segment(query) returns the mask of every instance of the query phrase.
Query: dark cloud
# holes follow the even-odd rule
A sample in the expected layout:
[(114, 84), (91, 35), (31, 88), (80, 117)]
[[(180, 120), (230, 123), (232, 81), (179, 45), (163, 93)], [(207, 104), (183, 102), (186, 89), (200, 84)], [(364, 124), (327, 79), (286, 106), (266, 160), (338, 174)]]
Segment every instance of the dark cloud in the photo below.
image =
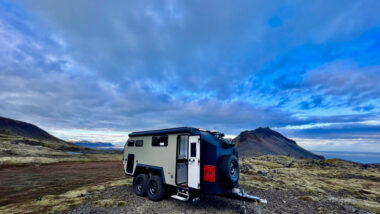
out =
[[(329, 1), (321, 1), (305, 4), (301, 1), (278, 2), (274, 1), (248, 1), (237, 4), (227, 1), (193, 1), (189, 2), (163, 1), (116, 1), (112, 3), (87, 1), (1, 1), (0, 8), (0, 115), (32, 122), (55, 129), (76, 128), (122, 130), (130, 130), (188, 125), (221, 130), (230, 134), (236, 134), (241, 130), (262, 126), (281, 127), (329, 123), (357, 123), (378, 119), (379, 96), (380, 20), (378, 1), (348, 1), (336, 3)], [(321, 134), (308, 127), (308, 136)], [(345, 130), (344, 125), (335, 128)], [(374, 132), (368, 132), (368, 136), (374, 136)], [(296, 132), (301, 136), (307, 136), (300, 132)]]
[[(128, 2), (121, 1), (110, 4), (100, 2), (94, 5), (92, 1), (78, 3), (74, 1), (57, 2), (47, 1), (22, 1), (20, 2), (61, 33), (77, 53), (76, 57), (109, 80), (124, 84), (125, 80), (137, 78), (143, 81), (153, 81), (165, 85), (168, 79), (175, 80), (169, 83), (176, 86), (174, 91), (186, 91), (209, 92), (220, 98), (224, 97), (231, 98), (233, 92), (228, 84), (237, 84), (245, 77), (253, 72), (260, 70), (264, 63), (273, 58), (285, 53), (298, 45), (309, 42), (322, 42), (342, 38), (338, 41), (350, 39), (359, 35), (375, 23), (378, 23), (377, 11), (368, 5), (360, 3), (340, 4), (313, 3), (303, 6), (301, 10), (297, 10), (297, 4), (293, 2), (278, 4), (274, 2), (248, 1), (243, 4), (234, 4), (227, 1), (217, 1), (206, 4), (197, 1), (187, 2), (166, 1), (158, 3), (147, 1)], [(267, 19), (276, 22), (282, 21), (283, 25), (273, 29), (267, 25)], [(343, 17), (349, 17), (352, 22), (342, 21)]]
[(362, 111), (365, 112), (373, 110), (375, 107), (374, 105), (367, 105), (365, 106), (360, 106), (353, 108), (353, 111), (358, 111), (358, 112)]
[(315, 95), (310, 97), (310, 101), (304, 101), (300, 102), (300, 105), (301, 109), (306, 110), (313, 108), (316, 108), (321, 106), (322, 104), (323, 99), (322, 96), (318, 95)]
[(327, 139), (331, 140), (338, 139), (346, 139), (355, 140), (366, 139), (380, 143), (380, 126), (372, 124), (350, 124), (336, 123), (328, 126), (316, 127), (305, 129), (282, 130), (283, 132), (288, 134), (292, 136), (296, 136), (297, 138), (320, 139)]

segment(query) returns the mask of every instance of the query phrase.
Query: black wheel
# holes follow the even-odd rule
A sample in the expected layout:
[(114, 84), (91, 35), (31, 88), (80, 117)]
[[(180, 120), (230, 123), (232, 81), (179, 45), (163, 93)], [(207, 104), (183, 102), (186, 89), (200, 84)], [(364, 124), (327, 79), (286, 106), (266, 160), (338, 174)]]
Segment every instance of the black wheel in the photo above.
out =
[(164, 185), (160, 176), (151, 176), (148, 181), (146, 186), (146, 190), (148, 198), (153, 201), (159, 201), (163, 199), (165, 195), (165, 189)]
[(133, 184), (133, 188), (136, 195), (141, 196), (145, 196), (146, 194), (146, 185), (149, 178), (150, 177), (146, 174), (140, 174), (134, 179)]
[(198, 196), (194, 196), (196, 197), (191, 197), (190, 200), (191, 204), (194, 205), (199, 205), (200, 203), (200, 197)]
[(221, 178), (226, 185), (231, 188), (235, 186), (237, 183), (239, 179), (239, 165), (237, 157), (233, 155), (229, 155), (225, 156), (222, 156), (220, 161), (219, 168), (219, 173)]

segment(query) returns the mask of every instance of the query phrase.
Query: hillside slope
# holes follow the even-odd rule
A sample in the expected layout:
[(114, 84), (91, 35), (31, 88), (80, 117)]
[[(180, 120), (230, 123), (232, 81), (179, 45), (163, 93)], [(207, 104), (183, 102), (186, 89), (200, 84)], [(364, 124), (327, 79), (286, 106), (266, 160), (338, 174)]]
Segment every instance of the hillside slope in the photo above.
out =
[(45, 131), (38, 127), (32, 124), (7, 118), (1, 117), (0, 118), (0, 133), (9, 135), (20, 136), (37, 139), (44, 140), (59, 141), (63, 141), (51, 135)]
[(55, 155), (67, 151), (91, 151), (91, 149), (72, 144), (57, 138), (51, 135), (47, 132), (40, 128), (32, 124), (7, 118), (0, 117), (0, 156), (16, 155), (25, 156)]
[(311, 152), (306, 150), (301, 147), (294, 141), (285, 137), (279, 133), (270, 129), (269, 127), (265, 128), (260, 127), (254, 130), (241, 132), (233, 141), (238, 144), (239, 157), (257, 156), (266, 155), (287, 155), (292, 156), (298, 158), (303, 158), (324, 159), (323, 156), (317, 155)]

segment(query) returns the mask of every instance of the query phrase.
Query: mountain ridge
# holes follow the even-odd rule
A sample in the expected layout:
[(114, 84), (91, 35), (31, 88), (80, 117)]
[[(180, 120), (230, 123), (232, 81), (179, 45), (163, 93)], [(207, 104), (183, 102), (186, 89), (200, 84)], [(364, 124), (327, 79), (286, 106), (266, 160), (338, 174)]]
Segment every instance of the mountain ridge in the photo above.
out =
[(268, 127), (264, 128), (260, 127), (253, 130), (246, 130), (240, 133), (233, 141), (238, 144), (238, 148), (239, 156), (244, 157), (256, 156), (267, 155), (287, 155), (299, 158), (324, 159), (324, 157), (313, 153), (303, 148), (296, 143), (296, 141), (292, 140), (273, 130)]
[[(36, 146), (40, 146), (51, 149), (59, 151), (91, 151), (92, 149), (87, 148), (70, 143), (60, 139), (50, 134), (44, 130), (33, 124), (0, 116), (0, 141), (6, 142), (10, 141), (10, 142), (15, 150), (19, 151), (23, 150), (23, 145)], [(9, 152), (7, 153), (14, 153), (13, 151)], [(28, 149), (32, 149), (29, 146)], [(41, 148), (38, 149), (41, 150)]]
[(3, 117), (0, 116), (0, 133), (11, 135), (14, 135), (28, 137), (36, 139), (46, 140), (59, 141), (64, 141), (50, 134), (37, 126), (33, 124), (21, 121)]

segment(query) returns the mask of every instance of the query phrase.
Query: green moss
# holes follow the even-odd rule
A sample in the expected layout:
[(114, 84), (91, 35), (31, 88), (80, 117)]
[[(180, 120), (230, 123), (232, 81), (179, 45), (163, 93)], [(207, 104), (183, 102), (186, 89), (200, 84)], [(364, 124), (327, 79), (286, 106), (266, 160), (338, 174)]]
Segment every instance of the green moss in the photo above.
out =
[(300, 196), (299, 199), (306, 201), (317, 201), (320, 199), (314, 196), (306, 195), (303, 196)]
[(321, 207), (318, 208), (318, 213), (321, 214), (330, 213), (328, 209)]
[(123, 201), (119, 201), (118, 206), (120, 207), (121, 206), (125, 206), (126, 204), (127, 203)]
[[(299, 198), (300, 200), (311, 201), (315, 201), (322, 196), (329, 197), (331, 193), (338, 193), (338, 195), (348, 194), (356, 200), (365, 201), (360, 203), (353, 203), (350, 201), (345, 202), (374, 212), (379, 212), (380, 204), (378, 200), (380, 193), (380, 167), (372, 166), (363, 167), (363, 165), (336, 159), (326, 160), (298, 159), (286, 156), (271, 156), (268, 155), (250, 159), (246, 158), (239, 161), (243, 164), (252, 164), (256, 170), (247, 174), (242, 173), (244, 180), (240, 182), (242, 186), (247, 186), (258, 189), (269, 190), (297, 190), (309, 194)], [(267, 176), (263, 176), (257, 173), (259, 170), (266, 170), (269, 172)]]

